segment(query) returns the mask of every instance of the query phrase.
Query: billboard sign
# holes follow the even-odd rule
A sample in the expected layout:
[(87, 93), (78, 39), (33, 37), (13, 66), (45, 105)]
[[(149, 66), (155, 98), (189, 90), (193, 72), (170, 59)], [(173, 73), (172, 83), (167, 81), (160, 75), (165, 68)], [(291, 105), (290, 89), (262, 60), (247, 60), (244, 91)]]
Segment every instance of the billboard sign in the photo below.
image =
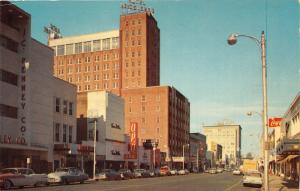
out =
[(282, 119), (283, 118), (275, 117), (273, 118), (269, 118), (268, 123), (268, 127), (271, 128), (279, 127), (281, 125)]
[(130, 141), (129, 154), (128, 159), (137, 159), (137, 155), (138, 141), (138, 137), (137, 139), (138, 133), (138, 126), (137, 122), (131, 122), (130, 125)]

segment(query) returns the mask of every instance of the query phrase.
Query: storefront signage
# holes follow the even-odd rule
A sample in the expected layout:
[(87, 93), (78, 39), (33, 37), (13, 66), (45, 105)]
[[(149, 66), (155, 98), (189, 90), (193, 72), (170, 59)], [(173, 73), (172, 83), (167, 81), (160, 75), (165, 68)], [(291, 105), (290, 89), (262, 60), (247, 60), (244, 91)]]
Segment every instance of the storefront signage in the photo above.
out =
[(129, 154), (128, 159), (137, 159), (137, 151), (138, 141), (137, 137), (138, 133), (138, 124), (135, 122), (131, 122), (130, 125), (130, 141)]
[(1, 135), (0, 133), (0, 144), (15, 144), (22, 145), (26, 145), (26, 143), (25, 138), (20, 136), (18, 137), (13, 137), (9, 135)]
[(122, 129), (119, 127), (121, 126), (115, 123), (111, 123), (111, 128)]
[(146, 7), (146, 5), (144, 1), (145, 0), (129, 0), (128, 3), (125, 3), (121, 4), (121, 7), (122, 9), (127, 11), (128, 12), (147, 12), (153, 14), (154, 14), (154, 9), (152, 8)]
[(111, 150), (111, 154), (114, 155), (120, 155), (120, 151), (115, 150)]
[(268, 125), (269, 128), (273, 128), (278, 127), (281, 125), (282, 119), (282, 118), (275, 117), (273, 118), (269, 118)]

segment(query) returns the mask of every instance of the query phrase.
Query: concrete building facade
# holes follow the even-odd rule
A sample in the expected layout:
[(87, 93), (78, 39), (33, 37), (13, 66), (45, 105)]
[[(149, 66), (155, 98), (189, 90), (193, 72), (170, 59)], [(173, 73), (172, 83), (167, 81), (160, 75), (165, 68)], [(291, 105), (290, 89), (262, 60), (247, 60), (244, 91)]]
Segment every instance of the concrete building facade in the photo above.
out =
[[(111, 93), (104, 91), (94, 91), (92, 92), (86, 92), (78, 93), (77, 104), (79, 109), (77, 113), (77, 134), (81, 136), (77, 136), (79, 143), (93, 147), (94, 143), (94, 129), (96, 126), (96, 152), (97, 166), (99, 169), (110, 168), (118, 169), (124, 167), (124, 156), (127, 152), (127, 146), (125, 143), (124, 109), (124, 102), (123, 98)], [(91, 170), (91, 164), (93, 159), (90, 157), (94, 154), (90, 152), (90, 155), (85, 158), (87, 171)]]
[[(45, 172), (53, 170), (53, 151), (54, 145), (53, 138), (54, 110), (55, 106), (53, 101), (56, 88), (68, 89), (72, 89), (73, 85), (63, 82), (62, 87), (52, 75), (53, 52), (50, 48), (31, 38), (31, 16), (16, 6), (6, 1), (0, 1), (1, 15), (0, 30), (0, 53), (1, 57), (0, 64), (0, 89), (6, 91), (0, 91), (0, 168), (9, 167), (27, 167), (26, 163), (37, 172)], [(71, 96), (77, 97), (72, 91), (66, 91), (65, 93)]]

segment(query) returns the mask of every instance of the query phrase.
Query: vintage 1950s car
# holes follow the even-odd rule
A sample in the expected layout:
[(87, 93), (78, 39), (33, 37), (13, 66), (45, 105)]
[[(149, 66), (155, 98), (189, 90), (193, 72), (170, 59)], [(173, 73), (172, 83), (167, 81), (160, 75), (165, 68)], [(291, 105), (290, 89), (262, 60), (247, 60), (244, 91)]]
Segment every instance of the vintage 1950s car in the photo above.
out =
[(84, 183), (85, 180), (88, 180), (88, 175), (84, 173), (80, 170), (74, 167), (70, 167), (66, 168), (60, 168), (55, 171), (55, 172), (48, 174), (48, 182), (51, 183), (55, 183), (68, 184), (72, 182), (77, 182)]
[(36, 186), (42, 184), (47, 185), (48, 183), (47, 175), (45, 174), (35, 174), (33, 170), (28, 168), (5, 168), (7, 169), (2, 169), (0, 172), (0, 187), (4, 188), (5, 189), (9, 189), (12, 187), (19, 187), (21, 188), (25, 186)]

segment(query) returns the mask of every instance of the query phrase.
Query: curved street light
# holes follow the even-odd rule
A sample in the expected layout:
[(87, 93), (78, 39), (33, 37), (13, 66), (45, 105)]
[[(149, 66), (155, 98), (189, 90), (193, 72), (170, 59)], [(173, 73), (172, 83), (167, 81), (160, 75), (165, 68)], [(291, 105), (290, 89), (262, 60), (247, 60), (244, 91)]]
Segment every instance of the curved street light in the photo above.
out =
[(228, 36), (227, 42), (229, 45), (233, 45), (237, 43), (237, 39), (240, 37), (245, 37), (255, 41), (258, 46), (259, 46), (261, 51), (262, 71), (262, 82), (263, 102), (263, 115), (262, 113), (263, 123), (264, 143), (264, 189), (265, 191), (269, 191), (268, 176), (268, 149), (269, 149), (267, 145), (268, 141), (268, 136), (267, 115), (267, 89), (266, 68), (266, 55), (265, 40), (265, 36), (264, 31), (262, 31), (260, 40), (255, 37), (247, 35), (241, 34), (232, 34)]

